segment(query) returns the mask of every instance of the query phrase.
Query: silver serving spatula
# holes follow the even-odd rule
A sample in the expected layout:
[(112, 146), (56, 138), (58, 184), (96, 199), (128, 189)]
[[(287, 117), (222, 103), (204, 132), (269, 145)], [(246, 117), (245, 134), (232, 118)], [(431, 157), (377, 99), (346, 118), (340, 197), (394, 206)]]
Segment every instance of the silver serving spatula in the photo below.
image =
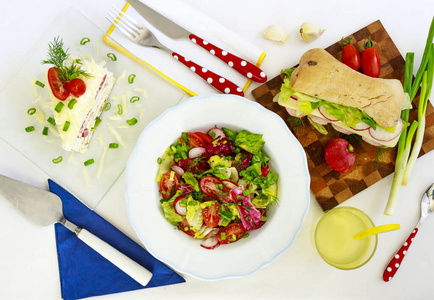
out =
[(55, 194), (45, 190), (40, 189), (28, 184), (0, 175), (0, 198), (3, 198), (9, 202), (30, 221), (36, 225), (45, 226), (56, 223), (60, 223), (73, 232), (84, 242), (135, 280), (145, 287), (152, 277), (152, 273), (136, 262), (114, 248), (88, 231), (75, 225), (67, 220), (63, 217), (62, 203), (61, 199)]

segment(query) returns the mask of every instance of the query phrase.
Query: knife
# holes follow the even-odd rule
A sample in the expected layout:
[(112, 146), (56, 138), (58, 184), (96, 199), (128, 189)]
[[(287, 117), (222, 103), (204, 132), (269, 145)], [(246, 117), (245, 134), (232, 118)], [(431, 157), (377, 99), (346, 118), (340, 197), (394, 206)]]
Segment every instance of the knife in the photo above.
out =
[(185, 29), (138, 0), (129, 0), (130, 5), (144, 18), (155, 27), (173, 39), (184, 39), (188, 38), (193, 42), (205, 49), (217, 57), (239, 73), (253, 81), (263, 83), (267, 81), (267, 76), (262, 70), (253, 64), (214, 45), (191, 33)]
[(26, 218), (34, 224), (41, 226), (46, 226), (56, 223), (60, 223), (76, 234), (76, 236), (139, 283), (145, 287), (152, 278), (152, 273), (136, 262), (114, 248), (85, 229), (79, 227), (69, 221), (63, 216), (62, 201), (57, 195), (48, 191), (40, 189), (28, 184), (0, 175), (0, 197), (6, 200)]

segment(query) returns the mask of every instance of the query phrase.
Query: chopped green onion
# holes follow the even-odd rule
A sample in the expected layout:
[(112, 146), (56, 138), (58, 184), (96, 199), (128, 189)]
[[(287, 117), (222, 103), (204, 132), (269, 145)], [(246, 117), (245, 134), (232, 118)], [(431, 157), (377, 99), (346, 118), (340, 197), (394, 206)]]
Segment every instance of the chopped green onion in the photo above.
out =
[(95, 162), (94, 159), (89, 159), (84, 162), (84, 166), (88, 166), (94, 163)]
[(48, 127), (44, 127), (42, 132), (42, 136), (43, 135), (47, 136), (48, 134)]
[(162, 159), (160, 156), (157, 160), (157, 163), (160, 164), (164, 161)]
[(118, 148), (119, 146), (119, 144), (117, 143), (110, 143), (109, 146), (109, 148), (114, 149)]
[(137, 125), (137, 121), (138, 122), (136, 118), (134, 118), (127, 120), (126, 123), (131, 126), (135, 125), (136, 123)]
[(216, 188), (221, 190), (222, 188), (223, 190), (223, 185), (221, 184), (216, 184)]
[(41, 87), (42, 88), (46, 87), (44, 86), (46, 85), (38, 80), (36, 80), (35, 84)]
[(68, 108), (70, 109), (74, 109), (73, 108), (77, 102), (77, 100), (75, 99), (71, 99), (68, 104)]
[(221, 238), (221, 240), (226, 240), (226, 233), (224, 232), (222, 232), (220, 236)]
[(26, 133), (27, 132), (31, 132), (35, 130), (35, 127), (33, 126), (29, 126), (25, 128)]
[(140, 97), (136, 96), (133, 96), (130, 100), (131, 104), (132, 103), (136, 102), (140, 100)]
[(123, 108), (121, 104), (119, 104), (117, 105), (118, 109), (118, 113), (120, 116), (123, 112)]
[(86, 37), (82, 38), (82, 40), (80, 41), (80, 45), (84, 45), (89, 42), (90, 42), (90, 39)]
[(55, 119), (51, 117), (50, 116), (47, 120), (47, 122), (54, 126), (56, 125)]
[(65, 121), (63, 128), (64, 133), (65, 132), (69, 129), (70, 125), (70, 121)]
[(27, 114), (30, 115), (34, 115), (32, 114), (36, 113), (36, 108), (30, 108), (29, 110), (28, 108)]
[(94, 128), (97, 128), (101, 122), (102, 121), (101, 118), (97, 117), (96, 117), (95, 121)]
[(61, 156), (58, 157), (52, 160), (53, 163), (56, 164), (57, 164), (63, 161), (63, 157)]
[(266, 216), (262, 216), (261, 221), (265, 221), (264, 222), (268, 219), (267, 218)]
[(242, 237), (245, 238), (249, 237), (250, 233), (248, 232)]
[(64, 107), (64, 103), (62, 102), (57, 102), (59, 103), (55, 106), (54, 110), (59, 113), (60, 113), (63, 107)]
[(113, 61), (116, 61), (117, 59), (116, 55), (113, 53), (108, 53), (107, 56), (108, 57)]
[(129, 75), (128, 79), (128, 83), (131, 84), (133, 83), (136, 76), (135, 74), (130, 74), (132, 75)]
[(105, 103), (104, 107), (104, 111), (107, 111), (111, 109), (111, 104), (112, 103), (109, 102)]

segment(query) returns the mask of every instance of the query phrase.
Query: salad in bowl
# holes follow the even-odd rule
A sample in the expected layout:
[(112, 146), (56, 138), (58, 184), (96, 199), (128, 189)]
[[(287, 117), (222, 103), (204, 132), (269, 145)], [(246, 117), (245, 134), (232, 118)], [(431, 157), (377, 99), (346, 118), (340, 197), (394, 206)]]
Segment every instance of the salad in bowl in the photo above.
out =
[(207, 249), (214, 249), (220, 245), (229, 244), (237, 241), (250, 235), (249, 231), (261, 228), (267, 220), (267, 211), (270, 206), (277, 202), (277, 190), (278, 174), (270, 170), (269, 163), (270, 157), (263, 152), (264, 141), (261, 134), (257, 134), (244, 130), (239, 132), (226, 128), (213, 127), (206, 132), (183, 132), (174, 145), (170, 145), (158, 160), (159, 168), (156, 180), (159, 184), (159, 189), (161, 196), (161, 204), (166, 220), (188, 235), (198, 239), (203, 239), (201, 246)]

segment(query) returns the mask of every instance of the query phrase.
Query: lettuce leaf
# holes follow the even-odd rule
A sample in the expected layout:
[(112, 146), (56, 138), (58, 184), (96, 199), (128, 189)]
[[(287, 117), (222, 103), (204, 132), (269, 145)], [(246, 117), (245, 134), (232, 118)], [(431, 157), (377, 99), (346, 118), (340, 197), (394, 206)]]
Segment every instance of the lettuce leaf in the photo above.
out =
[(177, 226), (179, 221), (180, 223), (184, 218), (184, 217), (176, 213), (176, 212), (173, 205), (175, 199), (179, 197), (179, 196), (183, 194), (183, 191), (179, 190), (178, 190), (172, 198), (167, 201), (162, 202), (161, 205), (163, 209), (165, 218), (167, 219), (167, 221), (176, 226)]
[(196, 192), (200, 191), (199, 185), (197, 180), (192, 173), (187, 171), (187, 173), (186, 171), (182, 177), (185, 181), (185, 183), (191, 185)]
[(196, 232), (200, 230), (203, 224), (203, 220), (201, 204), (200, 202), (195, 200), (189, 195), (187, 199), (187, 209), (186, 218), (188, 223), (193, 231)]
[(263, 134), (257, 134), (251, 133), (247, 130), (243, 130), (236, 136), (235, 141), (235, 145), (240, 147), (248, 152), (255, 154), (261, 152), (263, 146), (264, 146), (265, 142), (262, 138)]

